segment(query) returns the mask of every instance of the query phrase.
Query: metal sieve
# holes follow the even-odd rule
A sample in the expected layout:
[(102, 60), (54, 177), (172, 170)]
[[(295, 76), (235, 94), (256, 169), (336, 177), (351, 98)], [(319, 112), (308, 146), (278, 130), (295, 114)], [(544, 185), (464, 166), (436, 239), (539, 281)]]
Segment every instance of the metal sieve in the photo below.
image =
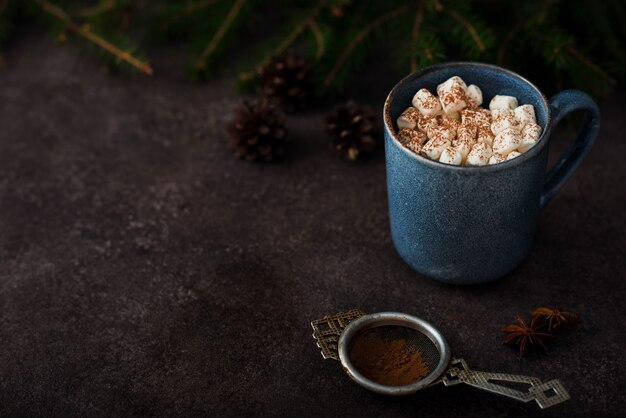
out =
[[(477, 388), (525, 402), (535, 401), (543, 409), (571, 399), (569, 395), (559, 380), (551, 380), (543, 384), (539, 378), (501, 373), (494, 373), (470, 370), (463, 359), (451, 357), (449, 346), (441, 333), (429, 323), (417, 317), (402, 313), (392, 312), (384, 312), (365, 315), (362, 311), (356, 309), (327, 316), (311, 323), (314, 330), (313, 336), (325, 359), (329, 358), (340, 361), (343, 370), (352, 380), (369, 390), (386, 395), (406, 395), (442, 383), (446, 386), (450, 386), (464, 383)], [(353, 339), (365, 330), (370, 330), (386, 340), (401, 338), (407, 340), (414, 349), (421, 352), (429, 371), (428, 375), (411, 384), (403, 386), (391, 386), (378, 383), (365, 377), (355, 368), (350, 359), (349, 352)], [(526, 390), (519, 390), (520, 383), (528, 386)], [(515, 389), (506, 385), (516, 385)]]

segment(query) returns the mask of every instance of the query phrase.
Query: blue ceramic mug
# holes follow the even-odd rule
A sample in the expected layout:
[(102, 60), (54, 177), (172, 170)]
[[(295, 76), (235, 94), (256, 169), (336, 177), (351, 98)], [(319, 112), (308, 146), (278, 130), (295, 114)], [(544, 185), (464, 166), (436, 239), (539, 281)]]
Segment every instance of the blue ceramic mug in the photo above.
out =
[[(500, 278), (516, 268), (528, 254), (532, 244), (539, 211), (549, 203), (582, 161), (592, 146), (600, 125), (600, 114), (597, 106), (587, 94), (577, 90), (565, 90), (548, 100), (533, 84), (517, 74), (496, 66), (469, 62), (458, 62), (431, 66), (417, 71), (400, 81), (390, 93), (384, 105), (385, 147), (388, 197), (392, 238), (399, 255), (416, 271), (438, 281), (454, 284), (476, 284)], [(434, 92), (437, 86), (452, 76), (459, 76), (468, 83), (481, 87), (486, 105), (495, 94), (515, 96), (521, 104), (534, 105), (538, 124), (543, 128), (541, 137), (535, 146), (517, 158), (499, 164), (475, 167), (448, 165), (417, 155), (401, 145), (396, 136), (396, 120), (411, 103), (412, 96), (422, 87)], [(585, 111), (584, 124), (572, 145), (551, 170), (546, 174), (549, 141), (553, 128), (565, 115), (578, 110)]]

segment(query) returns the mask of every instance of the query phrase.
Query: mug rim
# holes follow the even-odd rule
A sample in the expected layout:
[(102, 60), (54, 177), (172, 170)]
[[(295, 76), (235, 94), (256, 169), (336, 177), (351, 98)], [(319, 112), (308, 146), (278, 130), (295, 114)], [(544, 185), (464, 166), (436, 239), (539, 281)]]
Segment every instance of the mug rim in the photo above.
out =
[[(547, 143), (547, 134), (550, 130), (552, 118), (551, 111), (548, 100), (538, 87), (522, 76), (510, 70), (496, 65), (478, 62), (466, 61), (455, 61), (436, 64), (422, 68), (409, 74), (400, 80), (392, 89), (389, 93), (385, 101), (383, 109), (383, 119), (386, 132), (395, 143), (395, 145), (400, 147), (405, 154), (419, 162), (440, 168), (458, 171), (495, 171), (521, 164), (540, 153)], [(427, 158), (412, 151), (406, 148), (397, 138), (389, 110), (392, 102), (397, 92), (405, 83), (431, 72), (437, 71), (443, 68), (454, 66), (459, 67), (464, 66), (488, 68), (494, 70), (505, 73), (520, 80), (531, 87), (535, 91), (542, 101), (547, 111), (546, 124), (541, 135), (538, 140), (536, 145), (516, 158), (495, 164), (490, 164), (483, 166), (467, 166), (447, 164)]]

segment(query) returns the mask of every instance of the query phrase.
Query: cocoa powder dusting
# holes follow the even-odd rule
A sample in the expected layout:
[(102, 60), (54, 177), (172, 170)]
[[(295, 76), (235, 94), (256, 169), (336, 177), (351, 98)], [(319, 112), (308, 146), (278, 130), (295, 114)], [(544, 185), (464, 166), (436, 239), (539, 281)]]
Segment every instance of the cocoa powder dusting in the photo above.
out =
[(429, 371), (421, 352), (415, 350), (407, 340), (403, 339), (384, 340), (372, 332), (357, 335), (354, 339), (349, 353), (350, 359), (355, 368), (365, 377), (378, 383), (391, 386), (402, 386), (411, 384), (428, 375)]

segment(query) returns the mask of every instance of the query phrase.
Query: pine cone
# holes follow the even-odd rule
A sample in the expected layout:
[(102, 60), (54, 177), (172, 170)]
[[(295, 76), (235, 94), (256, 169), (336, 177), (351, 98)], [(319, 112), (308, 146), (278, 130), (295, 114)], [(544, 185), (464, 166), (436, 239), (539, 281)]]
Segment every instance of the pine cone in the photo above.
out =
[(253, 101), (244, 100), (241, 105), (234, 108), (235, 120), (226, 128), (230, 138), (229, 146), (233, 149), (238, 157), (251, 161), (272, 161), (282, 158), (286, 153), (287, 132), (285, 128), (285, 118), (283, 114), (276, 110), (273, 104), (267, 98)]
[(373, 130), (373, 119), (371, 107), (366, 106), (360, 107), (355, 101), (351, 100), (346, 103), (337, 106), (335, 112), (327, 117), (327, 126), (326, 130), (331, 139), (331, 146), (341, 157), (349, 159), (353, 161), (358, 159), (361, 155), (373, 153), (377, 144), (371, 135)]
[(298, 55), (291, 53), (287, 53), (282, 55), (272, 57), (269, 63), (259, 70), (260, 80), (260, 89), (262, 94), (288, 109), (293, 110), (303, 106), (308, 98), (312, 88), (311, 75), (311, 66), (308, 60)]

